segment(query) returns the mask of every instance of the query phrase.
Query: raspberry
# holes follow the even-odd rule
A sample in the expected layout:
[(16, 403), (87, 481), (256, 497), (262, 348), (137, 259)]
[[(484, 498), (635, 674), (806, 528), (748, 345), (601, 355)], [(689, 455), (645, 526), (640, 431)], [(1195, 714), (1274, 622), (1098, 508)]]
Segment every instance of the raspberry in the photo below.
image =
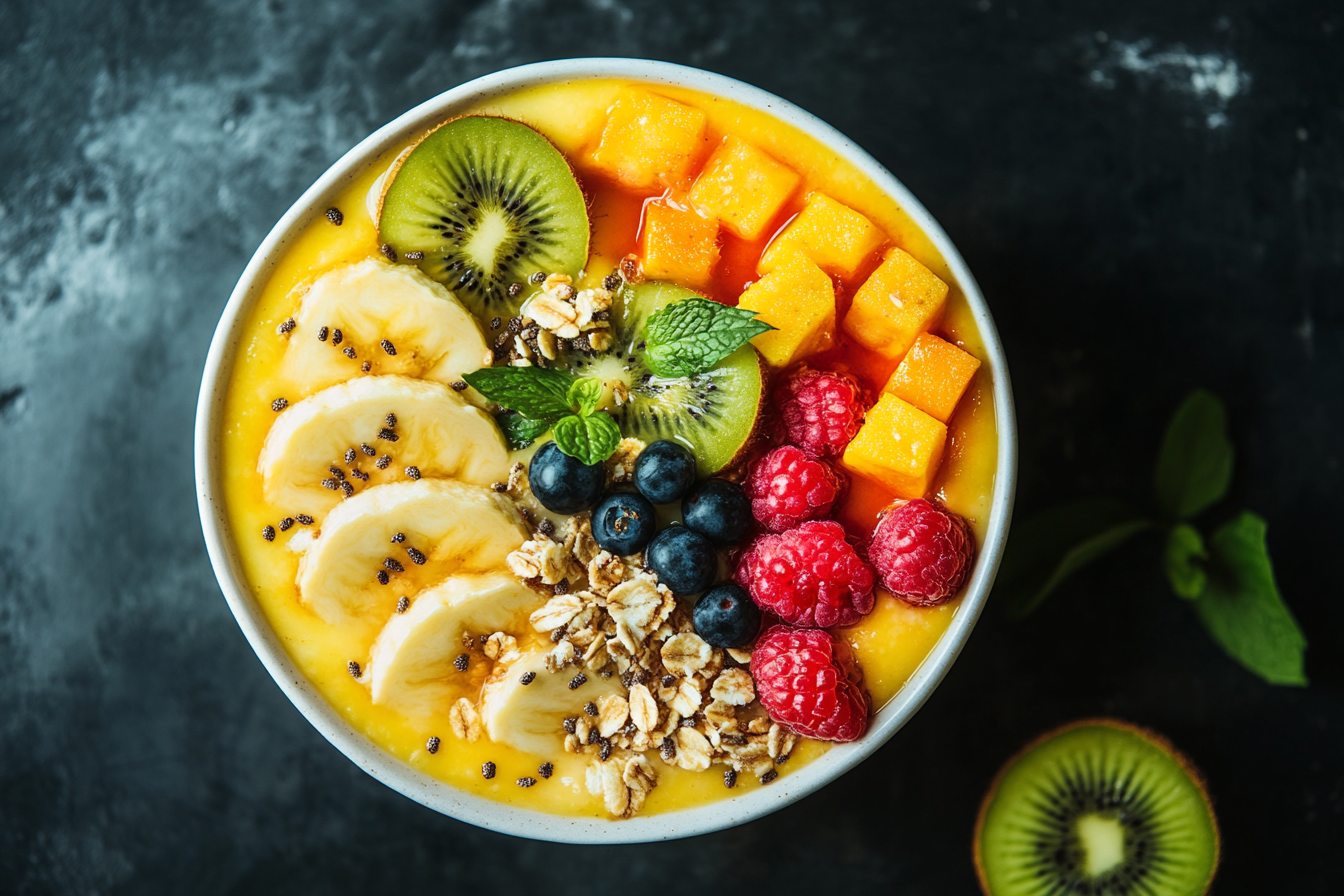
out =
[(960, 589), (970, 569), (975, 548), (973, 536), (965, 520), (940, 505), (920, 498), (906, 502), (897, 502), (883, 512), (874, 531), (867, 555), (881, 575), (884, 586), (896, 596), (915, 606), (936, 606), (946, 602)]
[(781, 534), (769, 534), (758, 537), (738, 561), (735, 579), (749, 591), (756, 605), (793, 625), (825, 627), (854, 624), (874, 608), (874, 572), (846, 540), (844, 527), (834, 521), (810, 521)]
[(844, 654), (845, 646), (825, 631), (795, 629), (778, 624), (763, 634), (752, 653), (750, 668), (758, 697), (774, 720), (805, 736), (831, 741), (853, 741), (862, 735), (867, 726), (868, 698), (851, 673), (853, 667)]
[(777, 532), (792, 528), (805, 521), (827, 516), (842, 487), (841, 479), (826, 462), (815, 459), (796, 447), (782, 446), (769, 452), (753, 466), (746, 488), (755, 518), (768, 529)]
[(787, 441), (818, 457), (839, 456), (855, 436), (863, 421), (864, 411), (859, 384), (853, 377), (845, 374), (812, 370), (804, 367), (783, 381), (775, 393), (775, 401)]

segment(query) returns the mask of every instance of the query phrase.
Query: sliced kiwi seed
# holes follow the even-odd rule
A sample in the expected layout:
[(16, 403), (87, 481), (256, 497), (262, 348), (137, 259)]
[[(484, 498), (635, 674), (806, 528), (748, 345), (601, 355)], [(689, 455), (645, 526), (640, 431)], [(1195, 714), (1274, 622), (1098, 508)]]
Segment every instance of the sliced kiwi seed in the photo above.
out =
[(1002, 768), (983, 801), (974, 836), (974, 858), (982, 889), (987, 896), (1040, 896), (1051, 894), (1089, 896), (1185, 896), (1207, 892), (1218, 866), (1220, 847), (1219, 829), (1202, 778), (1187, 759), (1160, 735), (1111, 719), (1083, 720), (1048, 733), (1015, 756)]
[(644, 331), (648, 316), (669, 303), (697, 295), (681, 287), (661, 282), (647, 282), (621, 289), (610, 315), (615, 343), (609, 352), (592, 356), (579, 344), (564, 357), (574, 375), (598, 377), (611, 389), (621, 384), (629, 395), (621, 405), (606, 408), (625, 436), (649, 442), (672, 438), (689, 448), (696, 456), (700, 476), (712, 475), (740, 458), (756, 436), (764, 400), (763, 367), (755, 348), (744, 345), (713, 369), (692, 377), (669, 378), (652, 376), (645, 361)]
[(378, 231), (385, 247), (407, 259), (423, 252), (420, 268), (446, 285), (484, 321), (500, 313), (515, 314), (523, 301), (520, 291), (509, 288), (540, 273), (564, 272), (576, 276), (587, 261), (590, 230), (584, 194), (566, 159), (543, 135), (518, 121), (486, 116), (467, 116), (446, 123), (425, 137), (401, 163), (384, 195)]

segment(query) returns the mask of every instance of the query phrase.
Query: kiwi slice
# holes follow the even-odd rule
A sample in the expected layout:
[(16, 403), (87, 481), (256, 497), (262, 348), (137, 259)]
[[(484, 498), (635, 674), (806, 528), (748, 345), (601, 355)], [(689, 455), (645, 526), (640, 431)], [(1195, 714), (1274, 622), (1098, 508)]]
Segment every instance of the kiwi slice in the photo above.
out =
[(622, 288), (610, 313), (615, 344), (609, 351), (595, 356), (572, 352), (564, 359), (575, 375), (597, 377), (611, 389), (621, 385), (629, 396), (621, 403), (607, 402), (607, 408), (625, 436), (649, 442), (670, 438), (688, 447), (697, 459), (699, 476), (708, 476), (730, 465), (742, 455), (755, 435), (765, 396), (763, 367), (758, 353), (750, 344), (740, 348), (709, 371), (689, 377), (662, 377), (654, 375), (645, 362), (644, 341), (645, 323), (651, 314), (669, 303), (698, 295), (690, 290), (669, 283), (647, 282)]
[(394, 171), (382, 199), (379, 226), (380, 239), (402, 258), (418, 258), (421, 270), (448, 286), (478, 317), (513, 316), (523, 300), (521, 286), (536, 272), (579, 274), (589, 255), (590, 227), (584, 195), (568, 161), (542, 134), (520, 122), (498, 117), (468, 116), (445, 123), (421, 140)]
[(981, 884), (986, 896), (1131, 896), (1198, 896), (1208, 891), (1218, 865), (1220, 841), (1216, 820), (1200, 775), (1162, 736), (1112, 719), (1083, 720), (1046, 734), (1009, 761), (1000, 772), (982, 804), (974, 839), (974, 857)]

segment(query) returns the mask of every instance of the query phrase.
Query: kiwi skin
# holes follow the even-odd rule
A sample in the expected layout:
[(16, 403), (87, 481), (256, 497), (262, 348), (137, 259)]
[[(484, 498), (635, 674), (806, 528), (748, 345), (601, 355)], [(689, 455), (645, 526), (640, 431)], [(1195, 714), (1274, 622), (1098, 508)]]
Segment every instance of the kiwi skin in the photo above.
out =
[(1128, 732), (1148, 742), (1175, 760), (1194, 783), (1201, 796), (1212, 823), (1214, 838), (1214, 860), (1205, 894), (1209, 891), (1217, 875), (1221, 860), (1221, 834), (1205, 777), (1197, 767), (1164, 736), (1156, 732), (1119, 719), (1104, 717), (1094, 717), (1074, 721), (1046, 732), (1035, 738), (1010, 757), (997, 772), (981, 802), (974, 829), (972, 847), (973, 859), (979, 884), (984, 896), (992, 896), (981, 855), (981, 839), (988, 810), (1007, 772), (1021, 759), (1044, 743), (1073, 730), (1086, 727), (1107, 727)]

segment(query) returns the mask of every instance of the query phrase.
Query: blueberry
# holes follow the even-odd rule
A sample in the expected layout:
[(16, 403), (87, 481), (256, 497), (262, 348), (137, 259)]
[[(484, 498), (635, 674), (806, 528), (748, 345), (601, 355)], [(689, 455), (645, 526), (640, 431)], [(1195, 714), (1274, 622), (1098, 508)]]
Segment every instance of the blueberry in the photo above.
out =
[(545, 508), (556, 513), (573, 514), (593, 507), (601, 497), (606, 474), (602, 464), (586, 465), (577, 459), (563, 453), (553, 441), (537, 450), (529, 466), (529, 485), (533, 493)]
[(711, 585), (718, 572), (718, 555), (713, 545), (700, 534), (684, 526), (672, 526), (657, 534), (647, 548), (646, 563), (656, 574), (660, 582), (677, 594), (692, 594), (702, 592)]
[(711, 646), (725, 648), (741, 647), (749, 643), (758, 632), (762, 615), (746, 590), (734, 583), (723, 583), (706, 592), (694, 605), (693, 620), (696, 633)]
[(693, 454), (684, 446), (671, 440), (659, 440), (650, 444), (640, 453), (634, 469), (634, 482), (639, 491), (650, 501), (656, 504), (670, 503), (681, 499), (694, 483), (696, 475), (696, 462)]
[(682, 500), (682, 509), (685, 525), (702, 534), (717, 546), (726, 547), (738, 543), (748, 534), (753, 519), (750, 501), (740, 486), (723, 479), (711, 479), (702, 483)]
[(600, 547), (618, 556), (627, 556), (641, 551), (649, 542), (656, 530), (656, 512), (652, 504), (641, 495), (632, 493), (615, 493), (603, 498), (594, 511), (591, 525), (594, 538)]

